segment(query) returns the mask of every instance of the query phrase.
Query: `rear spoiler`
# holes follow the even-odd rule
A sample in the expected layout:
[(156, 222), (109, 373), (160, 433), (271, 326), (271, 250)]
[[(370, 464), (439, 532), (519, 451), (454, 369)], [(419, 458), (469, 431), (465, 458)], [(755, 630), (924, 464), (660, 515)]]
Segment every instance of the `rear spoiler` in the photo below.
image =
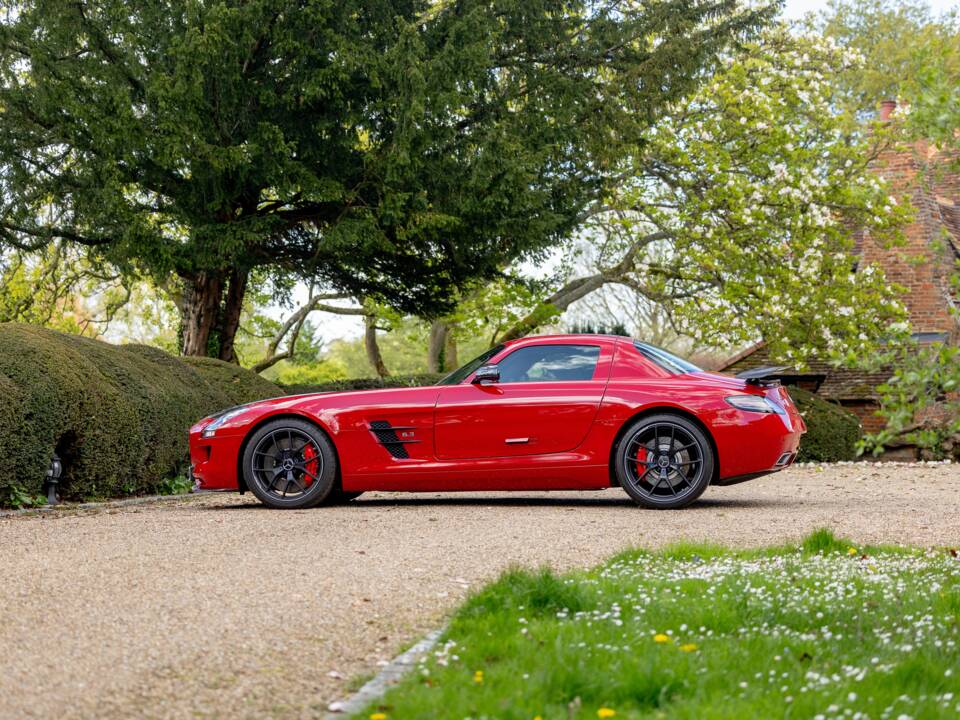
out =
[(764, 366), (746, 370), (737, 374), (736, 377), (745, 381), (749, 384), (753, 384), (763, 386), (770, 386), (779, 384), (780, 380), (778, 376), (782, 374), (783, 371), (789, 368), (786, 366)]

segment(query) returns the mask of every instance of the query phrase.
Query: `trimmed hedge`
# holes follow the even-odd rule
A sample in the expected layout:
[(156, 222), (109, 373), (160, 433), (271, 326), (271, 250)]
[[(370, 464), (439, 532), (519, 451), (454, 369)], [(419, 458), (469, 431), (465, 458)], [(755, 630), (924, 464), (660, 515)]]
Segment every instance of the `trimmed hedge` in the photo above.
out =
[(287, 385), (283, 386), (287, 393), (292, 395), (325, 392), (332, 392), (407, 387), (427, 386), (436, 384), (444, 375), (424, 373), (416, 375), (400, 376), (392, 376), (385, 378), (362, 378), (332, 381), (327, 383), (309, 385), (303, 384)]
[(117, 346), (36, 326), (2, 323), (0, 333), (0, 504), (9, 504), (13, 495), (39, 495), (50, 460), (56, 451), (65, 465), (59, 492), (63, 498), (76, 499), (150, 493), (184, 466), (187, 458), (187, 429), (199, 418), (234, 404), (282, 394), (282, 390), (261, 378), (241, 378), (252, 373), (218, 361), (202, 362), (202, 370), (155, 348), (136, 345)]
[(234, 405), (244, 404), (254, 399), (260, 399), (284, 394), (283, 389), (258, 374), (237, 365), (206, 357), (185, 357), (178, 359), (170, 357), (171, 360), (185, 362), (211, 385), (227, 395)]
[(854, 460), (857, 456), (857, 442), (861, 436), (861, 430), (859, 418), (836, 404), (827, 401), (806, 390), (790, 386), (788, 390), (804, 419), (807, 426), (807, 433), (802, 437), (797, 462), (833, 462)]

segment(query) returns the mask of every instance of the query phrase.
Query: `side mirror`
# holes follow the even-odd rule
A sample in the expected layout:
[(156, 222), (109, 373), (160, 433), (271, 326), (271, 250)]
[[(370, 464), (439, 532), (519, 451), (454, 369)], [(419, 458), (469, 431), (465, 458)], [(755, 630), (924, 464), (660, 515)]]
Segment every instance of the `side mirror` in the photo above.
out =
[(495, 365), (486, 365), (478, 368), (475, 374), (472, 382), (476, 384), (484, 384), (493, 383), (499, 381), (500, 375), (499, 368)]

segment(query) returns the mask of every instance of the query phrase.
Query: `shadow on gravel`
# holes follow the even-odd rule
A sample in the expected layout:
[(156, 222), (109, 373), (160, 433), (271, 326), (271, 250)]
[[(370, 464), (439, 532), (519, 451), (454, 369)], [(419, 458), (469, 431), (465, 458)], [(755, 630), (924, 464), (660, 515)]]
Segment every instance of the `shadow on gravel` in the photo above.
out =
[[(412, 493), (401, 497), (379, 498), (360, 498), (344, 505), (321, 507), (308, 509), (316, 512), (353, 510), (360, 511), (365, 508), (391, 508), (448, 506), (471, 507), (538, 507), (575, 509), (582, 507), (597, 507), (624, 508), (639, 511), (644, 509), (638, 507), (627, 497), (550, 497), (498, 496), (486, 497), (447, 495), (437, 497)], [(689, 507), (677, 512), (721, 510), (748, 508), (776, 508), (793, 506), (804, 503), (787, 498), (732, 498), (710, 497), (701, 499)], [(203, 509), (208, 511), (269, 510), (264, 504), (254, 503), (206, 505)], [(305, 509), (292, 512), (306, 512)], [(660, 510), (650, 512), (670, 512)]]

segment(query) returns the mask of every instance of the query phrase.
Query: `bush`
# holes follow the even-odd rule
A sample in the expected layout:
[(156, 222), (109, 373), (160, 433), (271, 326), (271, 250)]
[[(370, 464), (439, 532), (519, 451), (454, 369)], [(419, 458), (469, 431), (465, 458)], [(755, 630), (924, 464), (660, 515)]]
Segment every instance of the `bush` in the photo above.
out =
[(4, 323), (0, 327), (0, 504), (10, 504), (11, 498), (40, 494), (52, 454), (59, 454), (65, 468), (60, 487), (61, 496), (70, 499), (149, 493), (180, 470), (187, 460), (187, 430), (194, 421), (215, 411), (241, 402), (282, 394), (279, 388), (261, 379), (238, 378), (250, 371), (205, 367), (203, 372), (157, 349), (138, 345), (119, 346), (34, 326)]
[(337, 380), (319, 384), (295, 384), (282, 386), (290, 395), (313, 393), (405, 387), (427, 386), (436, 384), (444, 375), (424, 373), (416, 375), (402, 376), (393, 376), (385, 378), (362, 378), (342, 380)]
[(170, 357), (174, 362), (182, 361), (188, 364), (210, 384), (225, 393), (231, 398), (233, 406), (265, 398), (285, 394), (278, 386), (258, 374), (234, 364), (211, 358), (201, 357), (184, 357), (179, 360)]
[(802, 415), (807, 426), (807, 433), (802, 437), (797, 462), (832, 462), (854, 460), (857, 456), (857, 443), (861, 435), (860, 423), (858, 417), (839, 406), (825, 400), (808, 391), (790, 386), (789, 392)]

